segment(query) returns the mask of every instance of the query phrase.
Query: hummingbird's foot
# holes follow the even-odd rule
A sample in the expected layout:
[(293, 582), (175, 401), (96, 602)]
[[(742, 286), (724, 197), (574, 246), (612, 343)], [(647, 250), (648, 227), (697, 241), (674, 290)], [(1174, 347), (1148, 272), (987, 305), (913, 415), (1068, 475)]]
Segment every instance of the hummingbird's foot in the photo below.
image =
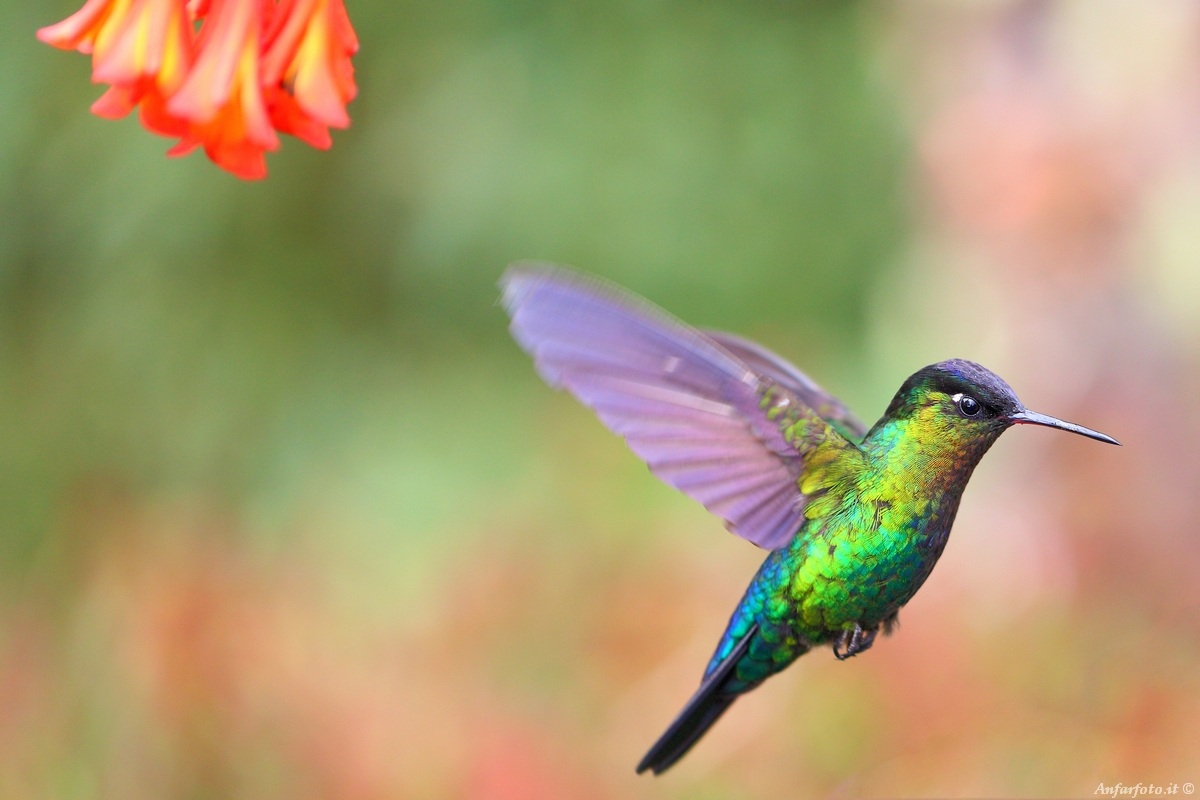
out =
[(845, 660), (870, 648), (878, 632), (878, 627), (865, 630), (857, 623), (853, 630), (843, 630), (833, 646), (833, 653), (839, 661)]

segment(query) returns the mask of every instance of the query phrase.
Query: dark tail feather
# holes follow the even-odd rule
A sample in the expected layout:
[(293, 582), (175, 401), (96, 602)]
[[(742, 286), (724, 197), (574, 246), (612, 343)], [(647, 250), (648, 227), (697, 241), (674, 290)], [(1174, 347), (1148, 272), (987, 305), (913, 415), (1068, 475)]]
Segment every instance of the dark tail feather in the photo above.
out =
[(737, 698), (740, 693), (726, 693), (724, 689), (740, 660), (744, 656), (757, 629), (756, 623), (747, 632), (728, 655), (704, 681), (673, 722), (646, 754), (635, 770), (640, 774), (648, 770), (656, 774), (661, 774), (687, 753)]
[(637, 767), (638, 774), (650, 770), (656, 775), (665, 771), (688, 752), (691, 748), (732, 704), (738, 695), (718, 695), (701, 698), (695, 696), (678, 718), (647, 753)]

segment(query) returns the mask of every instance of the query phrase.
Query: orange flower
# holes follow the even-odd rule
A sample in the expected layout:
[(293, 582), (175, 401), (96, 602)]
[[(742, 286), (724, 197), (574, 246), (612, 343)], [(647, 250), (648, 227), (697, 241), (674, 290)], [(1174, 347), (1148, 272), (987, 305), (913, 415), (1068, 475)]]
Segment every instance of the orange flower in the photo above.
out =
[(201, 144), (212, 160), (242, 178), (252, 179), (266, 176), (264, 151), (278, 149), (279, 141), (268, 117), (260, 80), (260, 43), (262, 31), (262, 12), (275, 4), (254, 0), (212, 0), (208, 17), (197, 40), (198, 55), (185, 83), (167, 102), (167, 111), (191, 124), (179, 144), (169, 151), (169, 155), (183, 155)]
[(358, 50), (358, 41), (341, 0), (282, 0), (264, 44), (264, 85), (268, 87), (273, 122), (278, 129), (296, 136), (317, 148), (326, 149), (331, 143), (327, 127), (345, 128), (350, 123), (345, 106), (357, 94), (350, 57)]
[(359, 44), (341, 0), (88, 0), (78, 12), (62, 22), (38, 31), (39, 38), (54, 46), (93, 54), (93, 80), (111, 85), (91, 109), (101, 117), (118, 118), (139, 107), (142, 125), (156, 133), (181, 139), (167, 154), (182, 155), (201, 145), (214, 162), (244, 179), (262, 178), (266, 173), (264, 152), (279, 148), (278, 132), (291, 134), (322, 150), (331, 146), (328, 128), (349, 126), (345, 105), (356, 95), (351, 58)]

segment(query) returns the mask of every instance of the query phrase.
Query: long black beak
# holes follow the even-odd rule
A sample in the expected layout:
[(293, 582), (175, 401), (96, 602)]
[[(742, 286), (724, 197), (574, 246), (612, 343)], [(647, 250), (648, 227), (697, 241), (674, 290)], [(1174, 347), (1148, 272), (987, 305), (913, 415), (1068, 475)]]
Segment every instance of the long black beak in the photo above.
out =
[(1070, 432), (1084, 436), (1103, 442), (1119, 446), (1120, 442), (1110, 436), (1088, 428), (1061, 420), (1054, 417), (1027, 410), (1022, 410), (1012, 414), (1008, 418), (1013, 424), (1032, 424), (1050, 427)]

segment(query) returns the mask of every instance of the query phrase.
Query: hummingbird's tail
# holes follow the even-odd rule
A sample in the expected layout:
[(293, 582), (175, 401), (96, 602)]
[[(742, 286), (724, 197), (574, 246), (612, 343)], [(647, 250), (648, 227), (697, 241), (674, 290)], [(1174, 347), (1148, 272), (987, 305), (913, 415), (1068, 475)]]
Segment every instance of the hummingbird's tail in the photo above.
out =
[(701, 685), (676, 718), (645, 755), (635, 770), (640, 774), (648, 770), (657, 775), (665, 771), (689, 751), (692, 747), (743, 692), (752, 687), (740, 687), (737, 691), (729, 692), (726, 688), (739, 662), (748, 650), (751, 642), (759, 629), (755, 623), (738, 642), (732, 650), (704, 680)]

